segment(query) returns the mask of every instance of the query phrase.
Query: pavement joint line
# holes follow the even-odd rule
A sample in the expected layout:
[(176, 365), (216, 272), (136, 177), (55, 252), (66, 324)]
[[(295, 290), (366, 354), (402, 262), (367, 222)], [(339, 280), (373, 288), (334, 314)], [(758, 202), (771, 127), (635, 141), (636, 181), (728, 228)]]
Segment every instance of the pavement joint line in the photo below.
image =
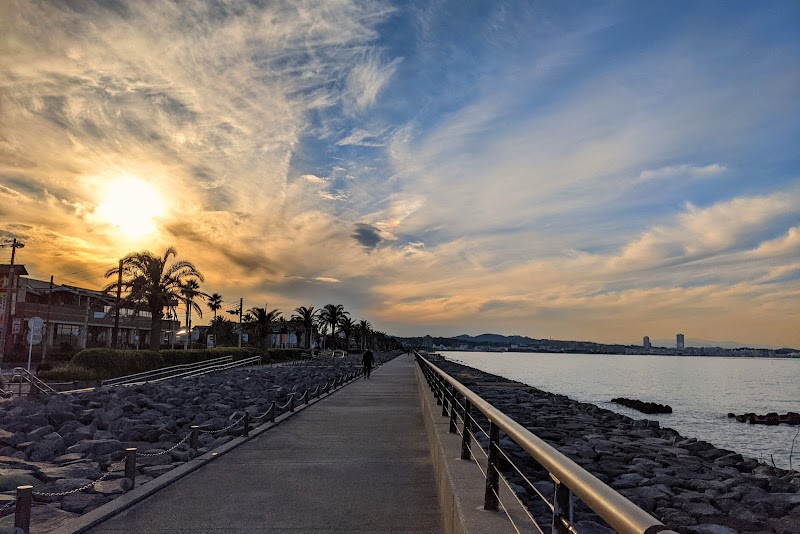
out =
[(79, 534), (85, 532), (106, 520), (122, 512), (227, 453), (257, 437), (295, 415), (341, 391), (346, 386), (354, 383), (364, 377), (359, 377), (344, 384), (323, 396), (309, 401), (309, 403), (296, 405), (294, 412), (286, 412), (276, 417), (274, 423), (268, 422), (251, 429), (249, 437), (237, 437), (215, 449), (207, 452), (132, 490), (87, 513), (67, 522), (63, 525), (51, 531), (50, 534)]

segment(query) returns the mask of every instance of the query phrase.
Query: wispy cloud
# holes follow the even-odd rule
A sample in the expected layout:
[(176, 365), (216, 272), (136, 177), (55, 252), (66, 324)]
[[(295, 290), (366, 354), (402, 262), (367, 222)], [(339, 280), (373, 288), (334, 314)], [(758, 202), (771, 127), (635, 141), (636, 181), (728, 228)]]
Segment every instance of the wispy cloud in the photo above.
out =
[(685, 164), (665, 166), (655, 169), (650, 169), (642, 171), (639, 175), (640, 180), (646, 181), (677, 177), (708, 177), (717, 175), (726, 171), (726, 166), (716, 163), (700, 166), (696, 166)]

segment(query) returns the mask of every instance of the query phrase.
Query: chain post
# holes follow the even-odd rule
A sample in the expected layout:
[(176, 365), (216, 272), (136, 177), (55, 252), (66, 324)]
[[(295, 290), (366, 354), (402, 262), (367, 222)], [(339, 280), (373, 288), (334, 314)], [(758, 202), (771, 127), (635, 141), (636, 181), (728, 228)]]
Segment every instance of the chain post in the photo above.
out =
[(572, 493), (567, 486), (560, 483), (560, 481), (551, 474), (551, 476), (555, 484), (553, 519), (552, 531), (561, 534), (567, 534), (571, 532), (565, 522), (571, 525), (573, 521), (573, 500)]
[(192, 425), (191, 427), (190, 448), (196, 450), (200, 448), (199, 439), (199, 425)]
[(295, 395), (293, 392), (290, 396), (289, 401), (289, 412), (294, 412), (295, 410)]
[(499, 428), (494, 422), (490, 422), (488, 452), (488, 458), (486, 474), (486, 485), (484, 501), (484, 509), (497, 511), (498, 509), (499, 474), (498, 467)]
[(307, 388), (305, 388), (304, 396), (305, 400), (304, 404), (308, 405), (309, 403), (309, 396), (310, 398), (309, 389)]
[(19, 528), (23, 530), (25, 534), (29, 534), (31, 521), (32, 495), (33, 486), (29, 485), (17, 486), (15, 513), (14, 524), (15, 528)]
[(469, 400), (465, 398), (463, 424), (462, 438), (461, 459), (465, 460), (469, 460), (472, 458), (471, 451), (471, 439), (470, 435), (471, 429), (471, 405)]
[(276, 406), (275, 402), (272, 402), (269, 409), (270, 416), (269, 421), (272, 423), (276, 422), (275, 421)]
[(454, 385), (451, 386), (450, 403), (450, 418), (449, 433), (457, 433), (457, 429), (456, 418), (457, 414), (456, 407), (456, 390)]
[(125, 450), (126, 454), (125, 459), (125, 478), (130, 479), (132, 484), (131, 487), (135, 487), (135, 480), (137, 472), (136, 459), (137, 448), (126, 448)]
[(243, 424), (242, 437), (249, 437), (250, 423), (250, 414), (246, 411), (243, 418)]

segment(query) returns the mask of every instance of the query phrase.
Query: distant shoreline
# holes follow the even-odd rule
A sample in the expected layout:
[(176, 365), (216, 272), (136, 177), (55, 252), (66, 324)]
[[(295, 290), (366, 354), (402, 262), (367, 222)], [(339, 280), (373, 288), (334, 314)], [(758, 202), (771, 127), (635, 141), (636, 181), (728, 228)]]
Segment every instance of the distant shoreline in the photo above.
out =
[(525, 350), (521, 349), (489, 350), (477, 348), (464, 349), (448, 348), (439, 348), (435, 349), (423, 349), (444, 352), (472, 352), (495, 353), (499, 354), (508, 353), (572, 354), (593, 355), (601, 356), (606, 355), (652, 356), (704, 357), (719, 358), (737, 358), (760, 359), (800, 359), (800, 353), (759, 355), (755, 354), (724, 354), (688, 353), (665, 352), (661, 353), (647, 352), (590, 352), (578, 350), (553, 350), (537, 349)]

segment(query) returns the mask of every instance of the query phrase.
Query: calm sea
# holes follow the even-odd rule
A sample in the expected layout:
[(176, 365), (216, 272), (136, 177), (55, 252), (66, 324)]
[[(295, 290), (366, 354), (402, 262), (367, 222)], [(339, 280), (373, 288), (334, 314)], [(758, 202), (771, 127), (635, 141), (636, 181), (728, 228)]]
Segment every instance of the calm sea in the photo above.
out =
[[(527, 384), (549, 392), (563, 394), (579, 401), (588, 402), (634, 418), (657, 419), (662, 426), (673, 428), (686, 437), (695, 437), (768, 463), (788, 469), (791, 445), (799, 428), (786, 425), (769, 426), (740, 423), (727, 417), (728, 412), (738, 413), (800, 412), (800, 359), (766, 359), (668, 356), (460, 352), (440, 352), (443, 356), (481, 370)], [(673, 407), (673, 414), (648, 415), (611, 403), (612, 397), (625, 397), (667, 404)], [(792, 460), (793, 468), (800, 471), (800, 437), (796, 438)]]

